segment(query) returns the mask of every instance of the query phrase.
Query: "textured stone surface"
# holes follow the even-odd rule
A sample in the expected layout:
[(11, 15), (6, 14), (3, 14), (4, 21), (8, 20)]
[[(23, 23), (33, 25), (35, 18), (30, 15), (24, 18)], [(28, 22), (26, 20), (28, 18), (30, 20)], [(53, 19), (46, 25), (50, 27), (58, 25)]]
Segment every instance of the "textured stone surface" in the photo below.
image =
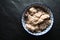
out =
[[(60, 24), (59, 26), (60, 22), (60, 0), (0, 0), (0, 39), (5, 40), (59, 40), (60, 38)], [(37, 2), (46, 4), (52, 11), (54, 15), (54, 24), (52, 29), (46, 34), (42, 36), (36, 37), (37, 36), (33, 36), (27, 33), (23, 28), (21, 24), (21, 16), (23, 11), (26, 6), (34, 2)]]

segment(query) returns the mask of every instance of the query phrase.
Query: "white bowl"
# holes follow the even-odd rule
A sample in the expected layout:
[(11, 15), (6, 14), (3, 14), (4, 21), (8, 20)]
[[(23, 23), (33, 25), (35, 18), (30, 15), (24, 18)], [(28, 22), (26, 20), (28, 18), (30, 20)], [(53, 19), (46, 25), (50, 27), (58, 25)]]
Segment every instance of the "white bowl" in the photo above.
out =
[[(51, 30), (54, 20), (53, 14), (49, 8), (45, 5), (40, 3), (34, 3), (29, 5), (28, 5), (23, 13), (21, 21), (22, 21), (23, 28), (24, 28), (29, 34), (37, 36), (46, 34), (49, 30)], [(32, 5), (44, 7), (51, 15), (50, 19), (52, 20), (50, 25), (43, 31), (42, 32), (34, 33), (30, 32), (26, 27), (24, 19), (24, 13), (26, 10), (27, 9), (32, 6)]]

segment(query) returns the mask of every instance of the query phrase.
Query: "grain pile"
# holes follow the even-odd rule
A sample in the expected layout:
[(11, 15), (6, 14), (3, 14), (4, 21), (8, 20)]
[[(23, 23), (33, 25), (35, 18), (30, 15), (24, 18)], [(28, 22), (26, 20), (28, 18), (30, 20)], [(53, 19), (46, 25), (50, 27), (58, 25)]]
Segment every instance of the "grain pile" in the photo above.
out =
[(39, 8), (31, 7), (25, 12), (24, 17), (24, 19), (26, 24), (26, 28), (30, 31), (34, 33), (39, 32), (41, 32), (47, 28), (51, 22), (50, 18), (50, 14), (49, 13), (42, 10)]

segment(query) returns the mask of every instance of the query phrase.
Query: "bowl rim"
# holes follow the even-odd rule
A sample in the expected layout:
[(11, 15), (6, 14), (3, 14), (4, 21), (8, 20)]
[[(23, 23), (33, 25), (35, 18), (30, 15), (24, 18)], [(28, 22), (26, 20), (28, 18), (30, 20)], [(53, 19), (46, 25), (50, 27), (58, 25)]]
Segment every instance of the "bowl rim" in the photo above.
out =
[[(51, 29), (53, 25), (54, 19), (52, 11), (47, 5), (40, 3), (31, 3), (31, 4), (27, 6), (23, 12), (21, 21), (22, 23), (23, 28), (24, 28), (29, 34), (37, 36), (46, 34), (50, 29), (51, 31)], [(25, 18), (23, 16), (25, 12), (27, 9), (28, 8), (30, 8), (28, 7), (32, 5), (37, 5), (48, 9), (45, 10), (49, 11), (49, 12), (51, 15), (51, 20), (52, 20), (50, 25), (43, 31), (38, 33), (34, 33), (30, 32), (26, 27), (25, 22), (23, 19)]]

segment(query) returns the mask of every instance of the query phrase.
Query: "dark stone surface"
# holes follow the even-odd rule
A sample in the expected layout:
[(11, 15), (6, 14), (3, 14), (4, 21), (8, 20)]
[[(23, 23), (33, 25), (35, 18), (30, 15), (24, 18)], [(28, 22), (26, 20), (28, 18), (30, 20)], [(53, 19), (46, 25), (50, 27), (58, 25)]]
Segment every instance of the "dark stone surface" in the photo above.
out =
[[(60, 22), (60, 1), (58, 0), (0, 0), (0, 40), (60, 40), (60, 24), (59, 26)], [(52, 11), (54, 15), (54, 24), (52, 28), (47, 34), (41, 36), (35, 37), (37, 36), (33, 36), (27, 33), (24, 29), (21, 24), (21, 16), (22, 12), (26, 6), (32, 3), (35, 3), (33, 2), (38, 2), (46, 4)]]

